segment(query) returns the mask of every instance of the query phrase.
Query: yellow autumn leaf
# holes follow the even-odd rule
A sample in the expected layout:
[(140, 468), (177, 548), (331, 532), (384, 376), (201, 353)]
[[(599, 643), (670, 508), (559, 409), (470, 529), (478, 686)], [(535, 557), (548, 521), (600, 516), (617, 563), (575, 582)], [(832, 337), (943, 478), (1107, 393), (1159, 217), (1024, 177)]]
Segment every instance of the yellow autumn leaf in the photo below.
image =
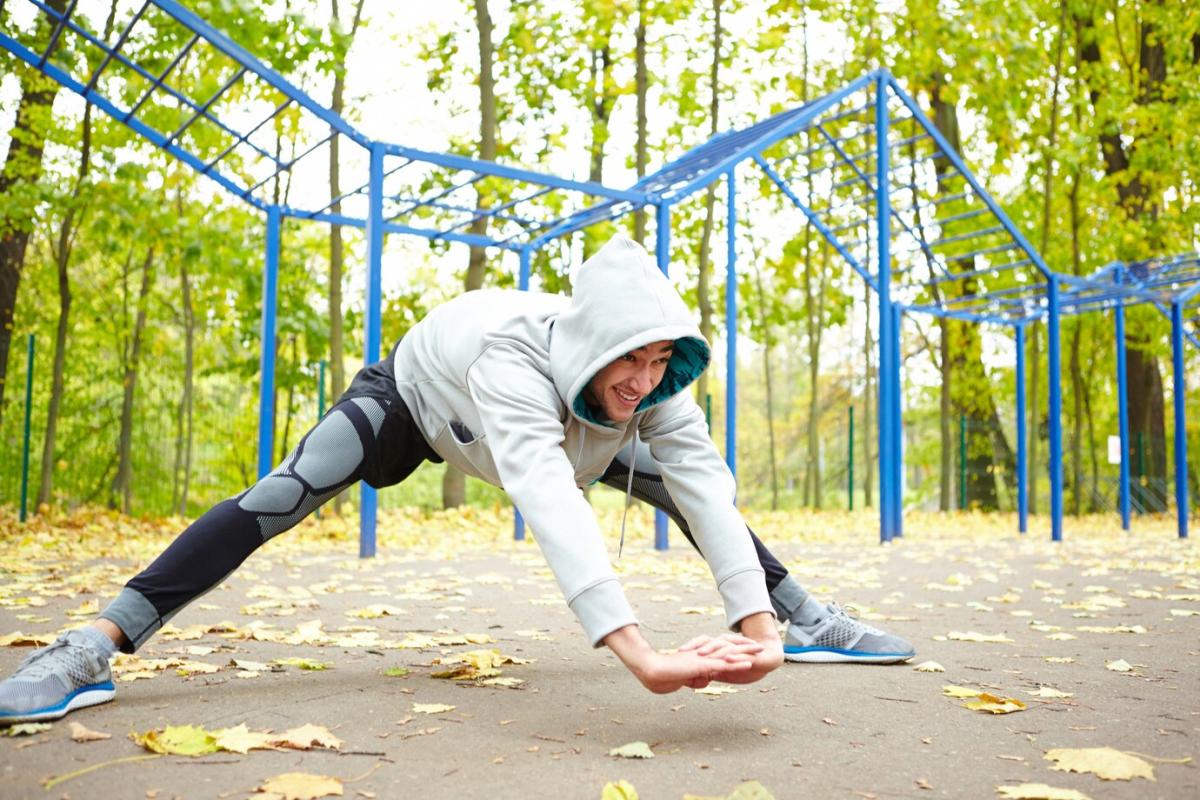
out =
[(412, 707), (413, 713), (417, 713), (430, 715), (450, 712), (456, 709), (457, 705), (441, 704), (428, 704), (414, 703)]
[(712, 696), (718, 696), (728, 694), (738, 693), (740, 690), (734, 687), (715, 684), (710, 684), (709, 686), (699, 689), (695, 689), (693, 693)]
[(1109, 747), (1075, 749), (1063, 748), (1049, 750), (1043, 758), (1055, 762), (1053, 769), (1063, 771), (1094, 774), (1104, 780), (1129, 780), (1140, 777), (1155, 782), (1153, 766), (1137, 756)]
[(111, 738), (111, 734), (101, 732), (92, 730), (77, 722), (70, 722), (71, 736), (72, 740), (78, 742), (85, 742), (105, 740)]
[(260, 791), (279, 796), (285, 800), (315, 800), (319, 798), (333, 796), (343, 796), (343, 785), (339, 779), (327, 776), (304, 773), (286, 773), (274, 777), (266, 781), (259, 787)]
[(970, 698), (977, 697), (982, 694), (981, 690), (955, 685), (943, 685), (942, 692), (945, 696), (957, 698)]
[(1089, 796), (1076, 790), (1053, 787), (1040, 783), (1021, 783), (1023, 784), (996, 787), (1000, 797), (1006, 800), (1092, 800)]
[(1066, 698), (1073, 697), (1074, 693), (1064, 692), (1060, 691), (1051, 687), (1047, 687), (1043, 686), (1036, 690), (1029, 690), (1028, 693), (1032, 696), (1042, 698)]
[(952, 631), (947, 634), (949, 639), (955, 641), (962, 641), (982, 643), (1013, 643), (1013, 640), (1004, 634), (984, 634), (973, 631), (962, 632), (956, 631)]
[(1133, 671), (1133, 666), (1123, 659), (1117, 659), (1117, 660), (1105, 662), (1106, 669), (1116, 672), (1128, 673)]
[(395, 616), (406, 615), (409, 613), (402, 608), (387, 604), (372, 604), (363, 608), (347, 611), (345, 615), (362, 619), (369, 619), (380, 618), (384, 616)]
[(250, 731), (244, 722), (233, 728), (213, 731), (213, 735), (219, 748), (224, 751), (246, 754), (253, 749), (275, 749), (272, 733)]
[(47, 646), (51, 644), (55, 641), (55, 637), (50, 634), (24, 634), (20, 631), (15, 632), (4, 636), (0, 636), (0, 646), (31, 646), (36, 647)]
[(329, 669), (329, 665), (312, 659), (299, 657), (276, 658), (270, 663), (286, 666), (293, 666), (305, 671), (323, 671)]
[(601, 800), (639, 800), (639, 796), (636, 790), (631, 784), (624, 780), (607, 783), (603, 788), (601, 794)]
[(752, 780), (741, 784), (734, 789), (726, 798), (726, 800), (774, 800), (773, 796), (761, 783)]
[(134, 742), (153, 752), (164, 754), (191, 756), (207, 755), (219, 751), (215, 738), (201, 727), (190, 725), (183, 726), (169, 726), (161, 730), (152, 730), (139, 734), (131, 731), (130, 737)]
[(1006, 714), (1024, 710), (1028, 707), (1022, 702), (1014, 698), (1004, 698), (987, 693), (980, 693), (976, 699), (969, 700), (963, 704), (965, 708), (976, 711), (981, 711), (996, 714)]
[(649, 759), (655, 757), (647, 743), (643, 741), (634, 741), (610, 750), (609, 755), (613, 757), (617, 757), (631, 759)]
[(313, 747), (319, 747), (337, 750), (341, 747), (342, 741), (332, 734), (326, 727), (309, 724), (289, 730), (272, 738), (272, 744), (294, 749), (307, 750)]
[(1060, 664), (1065, 664), (1074, 663), (1075, 659), (1072, 657), (1063, 657), (1047, 656), (1043, 658), (1047, 663)]
[(50, 730), (53, 726), (51, 723), (43, 723), (32, 722), (28, 723), (19, 723), (0, 730), (0, 735), (5, 735), (11, 737), (27, 735), (32, 735)]
[(915, 671), (930, 673), (945, 673), (945, 668), (940, 663), (930, 660), (921, 663), (912, 668)]
[(91, 599), (84, 602), (78, 607), (65, 611), (66, 615), (73, 618), (90, 617), (99, 613), (99, 603), (98, 599)]

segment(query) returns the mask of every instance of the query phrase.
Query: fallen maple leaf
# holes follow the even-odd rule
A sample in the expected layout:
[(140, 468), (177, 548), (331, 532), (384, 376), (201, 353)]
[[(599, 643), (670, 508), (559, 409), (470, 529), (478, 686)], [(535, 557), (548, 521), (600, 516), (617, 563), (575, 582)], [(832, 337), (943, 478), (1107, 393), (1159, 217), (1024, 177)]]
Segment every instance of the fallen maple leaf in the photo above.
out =
[(930, 660), (921, 663), (913, 667), (914, 671), (930, 673), (942, 673), (946, 671), (942, 665), (935, 661)]
[(1089, 796), (1075, 790), (1053, 787), (1040, 783), (1023, 783), (1018, 785), (1002, 786), (996, 788), (1001, 797), (1007, 800), (1092, 800)]
[(332, 749), (339, 749), (343, 742), (332, 734), (326, 727), (307, 724), (298, 728), (291, 729), (273, 738), (271, 743), (284, 747), (295, 749), (307, 750), (315, 746)]
[(305, 671), (323, 671), (329, 669), (329, 665), (309, 658), (293, 657), (274, 659), (271, 663), (286, 666), (293, 666)]
[(616, 782), (609, 782), (603, 787), (601, 795), (601, 800), (639, 800), (639, 796), (636, 790), (631, 784), (624, 780), (620, 780)]
[(428, 704), (414, 703), (412, 709), (413, 713), (417, 713), (430, 715), (444, 713), (455, 710), (457, 706), (445, 704)]
[(103, 740), (111, 738), (111, 734), (94, 731), (77, 722), (70, 722), (71, 734), (71, 740), (78, 742), (86, 742)]
[(224, 751), (246, 754), (253, 749), (275, 749), (274, 736), (268, 732), (260, 732), (250, 731), (244, 722), (235, 727), (214, 731), (213, 735), (219, 748)]
[(1105, 664), (1106, 668), (1111, 671), (1123, 673), (1128, 673), (1133, 672), (1133, 666), (1123, 659), (1119, 659), (1112, 661), (1106, 661)]
[(964, 707), (971, 710), (988, 712), (994, 714), (1005, 714), (1025, 710), (1027, 706), (1022, 702), (1013, 698), (1004, 698), (986, 693), (980, 693), (977, 698), (963, 703)]
[(303, 773), (286, 773), (274, 777), (266, 781), (259, 787), (260, 791), (267, 793), (267, 797), (275, 796), (285, 800), (315, 800), (322, 797), (343, 795), (343, 786), (341, 781), (333, 777)]
[(1104, 780), (1130, 780), (1138, 776), (1155, 782), (1152, 765), (1138, 757), (1110, 747), (1070, 749), (1065, 748), (1053, 749), (1047, 752), (1043, 758), (1056, 762), (1052, 769), (1063, 771), (1095, 774)]
[(55, 637), (50, 634), (24, 634), (20, 631), (15, 632), (4, 636), (0, 636), (0, 646), (32, 646), (37, 647), (50, 645), (55, 641)]
[(736, 693), (741, 690), (728, 686), (713, 684), (700, 689), (695, 689), (693, 693), (714, 696)]
[(153, 752), (164, 754), (194, 756), (210, 754), (218, 751), (216, 740), (210, 733), (197, 726), (187, 725), (183, 726), (169, 726), (161, 730), (151, 730), (141, 734), (130, 732), (130, 738), (136, 743)]
[(31, 735), (50, 730), (53, 726), (49, 723), (35, 723), (21, 723), (12, 725), (7, 728), (0, 731), (0, 734), (12, 737), (27, 735)]
[(1004, 634), (984, 634), (973, 631), (962, 632), (952, 631), (948, 635), (949, 640), (985, 643), (1013, 643), (1013, 640)]
[(609, 755), (613, 757), (618, 757), (632, 759), (646, 759), (653, 758), (654, 755), (649, 745), (643, 741), (634, 741), (610, 750)]
[(1066, 698), (1073, 697), (1074, 693), (1064, 692), (1060, 691), (1051, 687), (1043, 686), (1036, 690), (1028, 690), (1028, 694), (1035, 697), (1046, 698)]

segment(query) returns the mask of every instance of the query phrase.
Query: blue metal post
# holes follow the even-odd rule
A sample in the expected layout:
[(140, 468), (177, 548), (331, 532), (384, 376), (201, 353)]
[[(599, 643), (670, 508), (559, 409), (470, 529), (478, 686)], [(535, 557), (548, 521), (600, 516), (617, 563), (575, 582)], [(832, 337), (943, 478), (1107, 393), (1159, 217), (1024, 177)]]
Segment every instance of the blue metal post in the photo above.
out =
[[(372, 143), (370, 153), (367, 225), (366, 230), (367, 254), (364, 366), (379, 361), (381, 346), (381, 314), (382, 300), (381, 287), (382, 255), (384, 243), (383, 200), (383, 166), (387, 146), (381, 143)], [(360, 497), (360, 558), (371, 558), (376, 552), (377, 492), (364, 482), (361, 486)]]
[(33, 373), (35, 349), (35, 338), (33, 334), (29, 334), (27, 338), (27, 358), (26, 375), (22, 464), (19, 518), (19, 522), (25, 522), (27, 518), (28, 478), (31, 443), (31, 424)]
[(1017, 497), (1019, 528), (1019, 533), (1023, 534), (1027, 533), (1028, 511), (1026, 433), (1025, 343), (1025, 324), (1019, 324), (1015, 326), (1016, 342), (1016, 425), (1017, 447)]
[(736, 370), (737, 338), (737, 291), (736, 248), (736, 176), (733, 168), (727, 174), (727, 256), (725, 308), (726, 316), (726, 408), (725, 457), (728, 466), (736, 481), (736, 449), (737, 393)]
[(1063, 505), (1062, 433), (1061, 416), (1061, 347), (1058, 287), (1057, 281), (1052, 279), (1047, 282), (1047, 293), (1049, 309), (1048, 324), (1048, 385), (1049, 405), (1048, 413), (1050, 448), (1050, 461), (1049, 465), (1051, 522), (1051, 537), (1053, 541), (1062, 541)]
[(1130, 530), (1130, 452), (1127, 389), (1127, 376), (1125, 342), (1125, 318), (1124, 305), (1119, 303), (1114, 310), (1116, 350), (1120, 451), (1120, 481), (1119, 498), (1122, 526), (1125, 531)]
[(880, 362), (879, 385), (880, 533), (881, 543), (892, 539), (895, 502), (894, 468), (893, 399), (893, 378), (895, 370), (895, 355), (892, 345), (894, 328), (892, 318), (894, 310), (890, 297), (890, 205), (888, 193), (889, 179), (888, 111), (885, 80), (876, 80), (875, 108), (877, 261), (879, 317), (879, 356)]
[[(519, 249), (519, 265), (518, 288), (522, 291), (528, 291), (530, 282), (532, 247), (528, 246)], [(519, 510), (514, 505), (514, 528), (513, 535), (514, 541), (523, 541), (525, 537), (525, 522)]]
[[(656, 209), (656, 257), (658, 266), (665, 276), (669, 274), (670, 232), (670, 205), (665, 202), (660, 202)], [(668, 520), (666, 514), (660, 510), (655, 511), (655, 550), (665, 550), (669, 549), (668, 530)]]
[(892, 385), (893, 401), (893, 459), (894, 500), (892, 537), (903, 537), (903, 502), (904, 494), (903, 461), (904, 452), (901, 392), (902, 386), (900, 371), (900, 360), (903, 313), (898, 304), (893, 303), (892, 314), (893, 327), (892, 344), (895, 365)]
[(1186, 423), (1186, 404), (1184, 364), (1183, 302), (1176, 300), (1171, 305), (1173, 380), (1176, 509), (1179, 538), (1188, 538), (1188, 511), (1189, 507)]
[(261, 479), (271, 471), (273, 465), (272, 454), (273, 441), (276, 331), (276, 316), (281, 214), (278, 206), (270, 206), (267, 210), (267, 220), (261, 317), (260, 348), (260, 386), (257, 476)]

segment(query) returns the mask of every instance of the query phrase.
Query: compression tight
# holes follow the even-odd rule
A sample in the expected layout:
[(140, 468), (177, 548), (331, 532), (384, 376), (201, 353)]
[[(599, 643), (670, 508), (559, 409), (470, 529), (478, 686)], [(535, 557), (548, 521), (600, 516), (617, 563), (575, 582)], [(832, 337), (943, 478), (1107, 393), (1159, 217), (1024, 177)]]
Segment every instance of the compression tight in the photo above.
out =
[(287, 531), (343, 489), (364, 477), (364, 467), (377, 462), (380, 431), (387, 411), (387, 401), (371, 397), (359, 397), (339, 401), (277, 468), (243, 493), (217, 504), (191, 524), (153, 563), (131, 580), (101, 616), (119, 626), (131, 644), (122, 649), (132, 653), (184, 606), (215, 587), (261, 545), (273, 537)]
[[(665, 488), (663, 480), (646, 444), (639, 442), (636, 451), (628, 447), (621, 451), (601, 477), (600, 482), (624, 493), (629, 485), (632, 496), (649, 504), (667, 514), (697, 551), (703, 555), (693, 536), (687, 523)], [(808, 597), (806, 592), (776, 557), (770, 552), (753, 531), (748, 529), (765, 575), (767, 588), (777, 615), (782, 620), (789, 619)], [(629, 470), (633, 462), (633, 481), (629, 483)]]

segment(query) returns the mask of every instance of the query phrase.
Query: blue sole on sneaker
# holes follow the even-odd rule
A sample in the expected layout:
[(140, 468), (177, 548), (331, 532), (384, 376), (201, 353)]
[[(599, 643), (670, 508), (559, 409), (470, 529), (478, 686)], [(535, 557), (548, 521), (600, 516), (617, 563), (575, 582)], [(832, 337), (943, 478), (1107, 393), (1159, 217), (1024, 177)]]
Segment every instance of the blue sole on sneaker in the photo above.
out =
[(794, 662), (813, 663), (894, 663), (908, 660), (914, 656), (916, 652), (904, 652), (876, 653), (837, 648), (819, 647), (803, 647), (792, 645), (784, 647), (784, 656), (786, 660)]
[(0, 709), (0, 724), (5, 724), (58, 719), (77, 709), (108, 702), (115, 696), (115, 687), (111, 681), (87, 686), (74, 691), (59, 703), (25, 712), (7, 712)]

